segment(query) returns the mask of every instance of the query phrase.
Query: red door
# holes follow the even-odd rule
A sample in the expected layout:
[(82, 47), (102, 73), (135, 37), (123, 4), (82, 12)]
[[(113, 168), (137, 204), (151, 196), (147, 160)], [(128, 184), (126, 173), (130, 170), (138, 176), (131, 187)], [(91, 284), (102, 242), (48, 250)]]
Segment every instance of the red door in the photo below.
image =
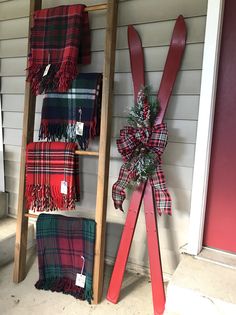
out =
[(221, 46), (219, 72), (217, 86), (216, 105), (213, 134), (213, 138), (208, 189), (205, 226), (203, 245), (236, 253), (236, 0), (225, 0), (225, 6)]

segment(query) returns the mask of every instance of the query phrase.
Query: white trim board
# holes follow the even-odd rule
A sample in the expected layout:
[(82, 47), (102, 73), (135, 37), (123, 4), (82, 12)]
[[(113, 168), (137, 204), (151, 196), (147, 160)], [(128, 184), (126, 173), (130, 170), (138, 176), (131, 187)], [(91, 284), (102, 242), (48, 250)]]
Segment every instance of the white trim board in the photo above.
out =
[(3, 145), (3, 137), (2, 120), (2, 109), (1, 98), (1, 94), (0, 97), (0, 190), (1, 192), (5, 192), (5, 185), (4, 168), (4, 162)]
[(196, 255), (201, 251), (203, 235), (206, 203), (208, 180), (210, 158), (212, 137), (213, 122), (214, 118), (215, 100), (218, 70), (219, 56), (221, 37), (222, 26), (224, 6), (224, 0), (208, 0), (207, 16), (206, 25), (202, 75), (200, 95), (199, 106), (198, 124), (196, 144), (194, 168), (193, 177), (191, 202), (189, 231), (187, 253), (192, 255)]

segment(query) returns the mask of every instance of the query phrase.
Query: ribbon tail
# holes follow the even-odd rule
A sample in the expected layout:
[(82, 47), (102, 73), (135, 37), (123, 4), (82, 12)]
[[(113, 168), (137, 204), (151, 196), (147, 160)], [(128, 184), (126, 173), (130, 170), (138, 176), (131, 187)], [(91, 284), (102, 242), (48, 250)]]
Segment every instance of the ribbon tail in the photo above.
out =
[(120, 169), (119, 176), (118, 180), (113, 184), (112, 191), (112, 196), (114, 203), (115, 208), (120, 210), (123, 211), (122, 204), (126, 197), (125, 189), (133, 177), (134, 175), (134, 171), (132, 170), (130, 170), (129, 163), (124, 163), (121, 167)]
[(156, 208), (158, 212), (159, 215), (163, 214), (162, 213), (170, 215), (172, 214), (171, 207), (171, 199), (170, 195), (166, 186), (166, 183), (164, 173), (161, 167), (161, 164), (158, 164), (157, 167), (155, 174), (150, 177), (150, 182), (154, 192), (154, 196), (156, 204)]

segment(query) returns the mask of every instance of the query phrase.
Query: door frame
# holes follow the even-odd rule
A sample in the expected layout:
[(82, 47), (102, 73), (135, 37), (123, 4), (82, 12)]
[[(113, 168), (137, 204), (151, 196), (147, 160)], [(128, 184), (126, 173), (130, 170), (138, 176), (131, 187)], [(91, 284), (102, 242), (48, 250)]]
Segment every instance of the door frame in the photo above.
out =
[(201, 251), (202, 247), (204, 226), (206, 205), (210, 160), (212, 139), (213, 123), (214, 119), (215, 99), (217, 83), (219, 58), (224, 8), (224, 0), (208, 0), (207, 14), (205, 36), (201, 84), (199, 105), (198, 124), (195, 152), (191, 200), (188, 244), (186, 250), (187, 254), (196, 255)]
[[(5, 192), (5, 186), (4, 163), (4, 159), (3, 142), (3, 134), (2, 117), (2, 111), (1, 98), (2, 98), (0, 93), (0, 192)], [(1, 81), (1, 77), (0, 79)]]

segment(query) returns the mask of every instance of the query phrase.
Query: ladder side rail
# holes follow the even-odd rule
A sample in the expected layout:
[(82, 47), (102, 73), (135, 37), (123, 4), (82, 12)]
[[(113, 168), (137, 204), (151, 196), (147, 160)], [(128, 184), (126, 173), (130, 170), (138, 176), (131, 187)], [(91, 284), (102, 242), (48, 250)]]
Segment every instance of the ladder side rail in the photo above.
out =
[(110, 154), (111, 127), (112, 113), (113, 88), (114, 84), (115, 55), (116, 43), (117, 12), (118, 8), (118, 0), (108, 0), (106, 35), (104, 57), (103, 83), (101, 119), (99, 151), (98, 172), (97, 186), (96, 209), (95, 219), (96, 221), (96, 239), (95, 246), (94, 269), (93, 281), (94, 301), (95, 304), (100, 302), (102, 296), (103, 284), (104, 261), (105, 247), (106, 221), (107, 196), (109, 172)]
[[(17, 217), (16, 234), (14, 264), (13, 277), (13, 281), (17, 283), (21, 282), (25, 278), (26, 272), (26, 261), (27, 245), (28, 223), (28, 217), (25, 216), (25, 174), (26, 152), (26, 147), (29, 142), (33, 141), (34, 129), (35, 106), (36, 102), (36, 97), (32, 94), (29, 82), (25, 82), (24, 114), (23, 119), (23, 125), (22, 142), (21, 151), (20, 174), (19, 180), (18, 201)], [(33, 21), (33, 14), (35, 10), (41, 9), (42, 4), (42, 0), (30, 0), (29, 25), (28, 50), (29, 54), (30, 46), (30, 36), (31, 28)]]

